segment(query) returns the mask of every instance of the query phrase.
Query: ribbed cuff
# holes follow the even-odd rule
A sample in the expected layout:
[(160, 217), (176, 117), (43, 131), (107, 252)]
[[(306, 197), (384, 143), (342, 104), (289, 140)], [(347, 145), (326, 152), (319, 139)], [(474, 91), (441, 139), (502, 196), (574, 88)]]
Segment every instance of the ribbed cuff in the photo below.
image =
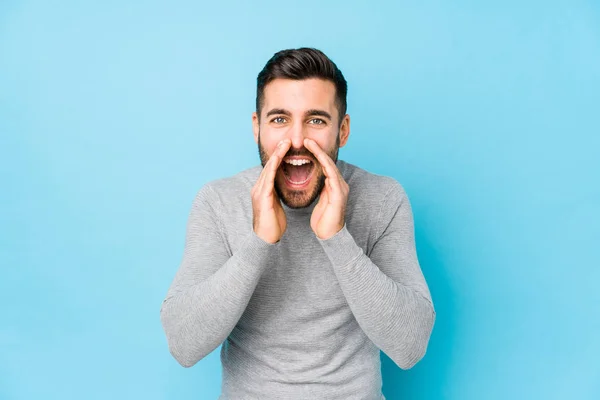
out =
[(354, 239), (348, 230), (346, 224), (344, 224), (343, 228), (337, 233), (329, 239), (321, 239), (317, 237), (330, 261), (335, 266), (342, 266), (346, 265), (361, 255), (363, 251), (356, 243)]
[(236, 254), (243, 263), (248, 265), (257, 267), (262, 269), (266, 266), (268, 261), (272, 256), (277, 247), (279, 242), (272, 244), (265, 241), (256, 235), (253, 229), (251, 229), (246, 239)]

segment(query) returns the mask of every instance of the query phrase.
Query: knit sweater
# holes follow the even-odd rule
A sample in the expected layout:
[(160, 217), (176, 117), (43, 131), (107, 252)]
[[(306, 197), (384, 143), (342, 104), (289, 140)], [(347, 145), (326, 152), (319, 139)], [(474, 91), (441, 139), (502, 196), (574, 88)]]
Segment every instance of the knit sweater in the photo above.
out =
[(229, 177), (206, 183), (197, 193), (189, 215), (183, 258), (161, 307), (160, 315), (170, 352), (181, 365), (189, 368), (221, 345), (222, 379), (220, 400), (247, 399), (358, 399), (383, 400), (380, 360), (380, 349), (402, 369), (409, 369), (424, 356), (435, 320), (435, 312), (429, 290), (417, 259), (411, 206), (403, 187), (393, 178), (373, 174), (339, 159), (336, 164), (349, 187), (344, 227), (332, 237), (324, 240), (318, 238), (310, 228), (310, 216), (319, 198), (306, 208), (292, 209), (283, 204), (288, 227), (278, 243), (266, 243), (253, 232), (251, 191), (263, 168), (256, 166)]

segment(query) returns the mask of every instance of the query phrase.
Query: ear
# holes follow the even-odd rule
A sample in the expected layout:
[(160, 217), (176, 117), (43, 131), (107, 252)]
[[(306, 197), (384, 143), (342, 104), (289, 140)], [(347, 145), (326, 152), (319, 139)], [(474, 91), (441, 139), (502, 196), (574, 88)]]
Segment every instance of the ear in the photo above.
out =
[(340, 139), (340, 143), (339, 147), (341, 147), (345, 146), (348, 140), (350, 133), (350, 117), (347, 113), (343, 118), (340, 128), (340, 133), (339, 131)]
[(258, 144), (259, 128), (259, 123), (258, 116), (256, 112), (253, 112), (252, 115), (252, 121), (254, 137), (255, 142)]

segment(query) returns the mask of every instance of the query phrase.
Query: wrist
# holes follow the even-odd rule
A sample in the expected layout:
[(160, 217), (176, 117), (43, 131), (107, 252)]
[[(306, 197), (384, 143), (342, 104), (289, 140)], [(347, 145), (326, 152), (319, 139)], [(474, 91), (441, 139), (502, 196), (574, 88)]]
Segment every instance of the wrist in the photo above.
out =
[(328, 230), (326, 232), (316, 233), (317, 238), (321, 240), (327, 240), (338, 234), (344, 227), (344, 226), (343, 222), (342, 224), (335, 227), (334, 229)]
[(363, 249), (357, 244), (347, 228), (346, 223), (341, 230), (334, 235), (327, 239), (318, 239), (333, 266), (341, 266), (346, 265), (363, 253)]

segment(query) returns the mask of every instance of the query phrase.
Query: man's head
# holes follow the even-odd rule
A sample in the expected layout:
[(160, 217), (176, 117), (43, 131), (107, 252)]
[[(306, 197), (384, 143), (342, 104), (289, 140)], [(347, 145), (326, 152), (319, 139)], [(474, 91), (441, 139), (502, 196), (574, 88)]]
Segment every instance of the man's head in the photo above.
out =
[(277, 193), (284, 203), (291, 208), (300, 208), (308, 206), (317, 198), (324, 186), (325, 178), (322, 168), (314, 156), (303, 144), (304, 137), (313, 139), (333, 160), (337, 162), (338, 149), (346, 144), (350, 130), (350, 119), (346, 112), (347, 84), (340, 70), (325, 54), (315, 49), (301, 48), (281, 51), (272, 56), (258, 76), (257, 82), (256, 111), (253, 115), (253, 127), (255, 140), (258, 145), (262, 165), (264, 166), (280, 141), (287, 138), (291, 140), (292, 144), (277, 172), (274, 186)]

